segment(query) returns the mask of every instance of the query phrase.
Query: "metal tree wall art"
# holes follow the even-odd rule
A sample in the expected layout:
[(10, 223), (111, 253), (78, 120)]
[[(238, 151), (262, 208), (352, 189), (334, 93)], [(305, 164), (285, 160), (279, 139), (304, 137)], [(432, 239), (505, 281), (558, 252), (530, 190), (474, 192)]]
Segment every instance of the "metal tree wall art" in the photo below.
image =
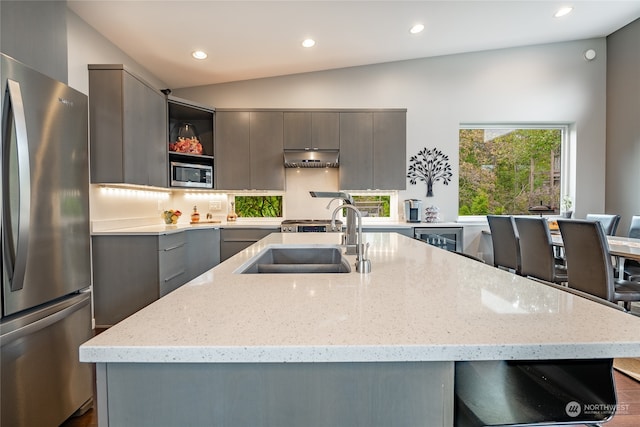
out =
[(410, 183), (415, 185), (418, 179), (427, 183), (427, 197), (433, 197), (433, 183), (442, 180), (445, 185), (448, 185), (452, 177), (451, 167), (448, 161), (450, 158), (441, 151), (436, 149), (427, 149), (426, 147), (417, 153), (417, 155), (411, 157), (407, 177), (410, 178)]

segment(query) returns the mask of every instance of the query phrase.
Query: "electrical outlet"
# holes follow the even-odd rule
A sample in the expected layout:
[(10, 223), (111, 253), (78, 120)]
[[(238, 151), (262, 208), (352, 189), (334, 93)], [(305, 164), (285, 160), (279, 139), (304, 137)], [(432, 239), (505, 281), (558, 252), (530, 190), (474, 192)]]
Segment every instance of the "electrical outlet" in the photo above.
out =
[(163, 211), (162, 200), (159, 199), (157, 202), (157, 209), (159, 212)]
[(214, 211), (219, 211), (222, 209), (221, 205), (221, 201), (217, 200), (213, 201), (209, 201), (209, 210)]

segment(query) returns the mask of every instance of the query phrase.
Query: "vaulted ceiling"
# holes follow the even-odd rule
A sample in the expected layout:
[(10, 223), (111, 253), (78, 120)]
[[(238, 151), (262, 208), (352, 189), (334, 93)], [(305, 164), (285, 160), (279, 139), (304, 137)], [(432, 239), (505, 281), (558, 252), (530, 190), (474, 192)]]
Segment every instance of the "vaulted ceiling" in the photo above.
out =
[[(555, 1), (538, 0), (466, 1), (287, 1), (143, 0), (137, 1), (67, 0), (69, 8), (137, 62), (173, 88), (194, 86), (403, 60), (494, 49), (604, 37), (640, 17), (640, 1), (591, 0)], [(568, 5), (574, 7), (570, 14), (558, 18), (554, 17), (556, 10)], [(197, 49), (209, 53), (206, 59), (198, 61), (190, 56)], [(426, 29), (416, 35), (408, 31), (416, 23), (422, 23)], [(301, 44), (307, 37), (316, 40), (315, 46), (305, 49)]]

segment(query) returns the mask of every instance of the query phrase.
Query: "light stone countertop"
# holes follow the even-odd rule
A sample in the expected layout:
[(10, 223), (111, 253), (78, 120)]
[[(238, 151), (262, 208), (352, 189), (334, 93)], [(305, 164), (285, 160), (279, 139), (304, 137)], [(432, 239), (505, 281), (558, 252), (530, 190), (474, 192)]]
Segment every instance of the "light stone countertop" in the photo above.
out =
[[(235, 222), (227, 222), (225, 219), (215, 223), (208, 223), (204, 221), (198, 224), (190, 224), (187, 220), (180, 221), (175, 225), (168, 225), (161, 223), (131, 226), (123, 226), (108, 228), (102, 228), (94, 227), (91, 234), (95, 236), (106, 235), (154, 235), (169, 234), (193, 229), (212, 228), (225, 228), (229, 229), (236, 228), (240, 229), (245, 228), (275, 228), (279, 229), (282, 219), (266, 220), (262, 220), (242, 219)], [(382, 228), (390, 228), (407, 229), (417, 227), (462, 227), (464, 224), (452, 222), (432, 223), (410, 223), (403, 221), (370, 221), (363, 223), (363, 228), (373, 229)]]
[(233, 274), (235, 270), (270, 245), (338, 244), (340, 233), (277, 233), (269, 236), (80, 346), (80, 359), (84, 362), (127, 362), (194, 363), (428, 361), (603, 358), (640, 357), (640, 318), (434, 247), (395, 233), (365, 233), (365, 240), (370, 243), (371, 273), (321, 274)]
[(105, 229), (93, 229), (91, 234), (94, 236), (107, 235), (153, 235), (170, 234), (187, 230), (213, 228), (273, 228), (279, 231), (281, 220), (257, 221), (248, 221), (228, 222), (225, 220), (218, 222), (206, 222), (206, 220), (197, 224), (191, 224), (188, 220), (180, 221), (174, 225), (167, 225), (159, 222), (155, 224), (126, 227), (120, 227)]

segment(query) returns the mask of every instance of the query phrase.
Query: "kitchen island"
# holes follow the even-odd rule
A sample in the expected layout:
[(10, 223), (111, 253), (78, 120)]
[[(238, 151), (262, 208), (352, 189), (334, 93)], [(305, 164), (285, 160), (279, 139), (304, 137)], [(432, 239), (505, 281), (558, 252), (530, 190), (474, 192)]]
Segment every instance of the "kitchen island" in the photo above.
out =
[(338, 245), (339, 233), (274, 233), (92, 339), (80, 348), (81, 362), (96, 362), (99, 426), (137, 425), (314, 426), (450, 426), (454, 424), (454, 381), (457, 363), (502, 361), (595, 360), (640, 356), (640, 318), (393, 233), (367, 233), (364, 240), (370, 243), (371, 273), (287, 274), (236, 274), (239, 269), (264, 250), (275, 245)]

